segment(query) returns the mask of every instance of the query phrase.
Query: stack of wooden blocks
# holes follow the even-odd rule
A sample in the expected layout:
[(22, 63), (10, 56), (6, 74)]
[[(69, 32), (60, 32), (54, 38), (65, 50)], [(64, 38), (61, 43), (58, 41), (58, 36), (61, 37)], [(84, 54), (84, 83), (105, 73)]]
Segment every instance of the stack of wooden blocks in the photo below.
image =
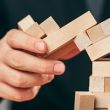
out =
[(92, 62), (92, 74), (89, 79), (89, 92), (76, 92), (75, 97), (75, 110), (110, 110), (110, 60), (109, 58), (105, 58), (110, 52), (110, 19), (107, 19), (107, 20), (87, 30), (86, 31), (86, 32), (91, 40), (93, 44), (86, 48), (86, 50)]
[(46, 43), (48, 47), (48, 53), (42, 56), (43, 57), (51, 59), (62, 59), (65, 55), (70, 53), (72, 51), (74, 52), (74, 56), (78, 55), (78, 54), (84, 50), (86, 50), (93, 64), (92, 70), (92, 76), (90, 76), (90, 83), (89, 92), (76, 92), (75, 101), (75, 110), (109, 110), (110, 108), (110, 86), (110, 74), (110, 70), (109, 66), (110, 62), (109, 59), (107, 59), (101, 58), (104, 56), (110, 53), (110, 19), (108, 19), (100, 24), (96, 25), (97, 23), (94, 18), (90, 12), (88, 12), (74, 20), (69, 23), (61, 28), (57, 24), (52, 17), (47, 18), (45, 21), (40, 24), (39, 24), (33, 20), (33, 18), (29, 15), (27, 16), (19, 22), (18, 21), (18, 25), (19, 29), (32, 37), (39, 38), (43, 39)]

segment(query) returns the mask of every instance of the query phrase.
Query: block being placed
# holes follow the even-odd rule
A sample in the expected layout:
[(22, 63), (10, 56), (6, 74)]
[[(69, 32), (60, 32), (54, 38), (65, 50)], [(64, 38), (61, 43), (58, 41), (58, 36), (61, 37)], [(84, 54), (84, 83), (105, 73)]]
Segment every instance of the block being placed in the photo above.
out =
[(61, 48), (55, 52), (51, 54), (48, 56), (49, 58), (58, 59), (66, 59), (66, 57), (69, 53), (69, 56), (71, 53), (73, 58), (74, 57), (77, 55), (86, 48), (90, 45), (92, 44), (92, 43), (85, 32), (81, 32), (83, 33), (78, 34), (73, 40), (66, 45)]
[(49, 18), (48, 18), (40, 24), (40, 26), (44, 31), (46, 34), (47, 35), (48, 35), (58, 30), (59, 29), (61, 28), (59, 26), (54, 19), (50, 16)]
[(99, 41), (95, 43), (87, 48), (86, 49), (87, 52), (91, 60), (92, 61), (96, 60), (104, 56), (105, 56), (110, 53), (110, 36), (106, 37), (106, 38)]
[(90, 92), (76, 92), (75, 95), (75, 106), (74, 110), (94, 110), (94, 105), (95, 99), (94, 95)]
[(87, 33), (93, 43), (94, 43), (110, 35), (110, 19), (108, 19), (95, 26), (87, 30)]
[(89, 85), (89, 91), (92, 92), (104, 92), (104, 77), (98, 77), (90, 76), (89, 82), (90, 80)]
[(30, 35), (34, 37), (41, 38), (43, 38), (45, 35), (45, 33), (42, 29), (38, 24), (38, 23), (34, 21), (32, 17), (29, 15), (25, 17), (25, 18), (18, 22), (18, 25), (19, 29), (20, 29)]
[(110, 59), (106, 60), (101, 59), (103, 60), (101, 61), (93, 61), (92, 64), (92, 74), (93, 76), (102, 77), (110, 77)]
[(94, 18), (91, 14), (92, 13), (88, 12), (84, 14), (71, 22), (57, 31), (53, 33), (50, 35), (49, 34), (46, 38), (42, 39), (47, 43), (49, 51), (48, 49), (48, 55), (52, 53), (58, 49), (62, 47), (72, 40), (73, 40), (74, 37), (75, 39), (75, 35), (76, 37), (79, 33), (83, 32), (89, 28), (95, 25), (96, 23), (95, 19)]
[(95, 108), (108, 108), (110, 103), (110, 93), (102, 93), (98, 92), (100, 93), (93, 93), (95, 96)]

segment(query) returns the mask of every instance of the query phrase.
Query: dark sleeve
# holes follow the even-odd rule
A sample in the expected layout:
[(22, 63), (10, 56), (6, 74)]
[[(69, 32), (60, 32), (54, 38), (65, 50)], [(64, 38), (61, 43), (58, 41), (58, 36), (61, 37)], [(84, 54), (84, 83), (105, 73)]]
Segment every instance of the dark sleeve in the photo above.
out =
[[(2, 8), (3, 10), (2, 5), (1, 1), (0, 0), (0, 38), (2, 38), (5, 32), (5, 29), (3, 23), (3, 17), (4, 19), (3, 15), (4, 17), (3, 12)], [(2, 98), (0, 98), (0, 103), (2, 100)]]
[(0, 0), (0, 38), (2, 38), (5, 34), (7, 30), (6, 23), (7, 25), (5, 14), (6, 8), (5, 8), (3, 3), (2, 0)]

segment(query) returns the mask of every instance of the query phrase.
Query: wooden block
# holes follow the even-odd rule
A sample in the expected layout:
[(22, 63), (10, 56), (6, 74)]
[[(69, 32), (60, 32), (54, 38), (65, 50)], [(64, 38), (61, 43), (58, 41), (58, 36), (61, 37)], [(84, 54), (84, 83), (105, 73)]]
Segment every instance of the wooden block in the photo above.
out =
[(92, 42), (94, 43), (110, 35), (110, 19), (106, 19), (108, 20), (104, 21), (101, 23), (87, 30), (87, 34), (88, 34)]
[(95, 96), (95, 108), (108, 108), (108, 107), (110, 103), (110, 93), (93, 93)]
[(72, 42), (68, 42), (70, 43), (66, 45), (59, 49), (53, 53), (47, 56), (47, 58), (54, 59), (62, 59), (62, 57), (66, 55), (70, 52), (72, 51), (74, 54), (74, 56), (72, 57), (74, 57), (80, 53), (80, 51), (74, 42), (75, 41), (70, 41)]
[(97, 25), (93, 27), (88, 30), (87, 29), (87, 33), (93, 43), (94, 43), (104, 38), (105, 37), (106, 37), (104, 33), (100, 24), (98, 25)]
[(110, 34), (110, 18), (101, 23), (100, 24), (102, 28), (102, 29), (106, 36), (109, 36)]
[(44, 31), (38, 26), (40, 25), (37, 25), (36, 23), (34, 24), (29, 28), (25, 31), (26, 33), (34, 37), (39, 38), (44, 38), (46, 35)]
[(105, 79), (104, 77), (104, 82), (105, 80), (104, 84), (105, 86), (104, 85), (105, 89), (105, 93), (108, 93), (106, 92), (110, 93), (110, 77), (106, 77)]
[[(64, 46), (67, 48), (75, 44), (69, 44), (73, 39), (73, 37), (74, 39), (76, 35), (82, 31), (84, 31), (89, 28), (96, 24), (96, 22), (94, 18), (93, 17), (90, 12), (88, 12), (86, 13), (80, 17), (79, 17), (75, 20), (71, 22), (62, 28), (58, 30), (57, 29), (59, 28), (58, 25), (57, 26), (55, 22), (52, 22), (51, 24), (53, 23), (55, 28), (53, 28), (57, 30), (57, 31), (52, 33), (53, 32), (50, 32), (51, 34), (48, 35), (47, 38), (42, 39), (47, 43), (49, 50), (47, 56), (51, 54), (57, 50), (58, 49), (62, 48)], [(33, 34), (34, 37), (35, 35), (38, 37), (40, 35), (36, 35), (37, 34), (37, 29), (35, 29), (36, 25), (35, 27), (34, 20), (29, 16), (25, 18), (20, 22), (18, 24), (20, 28), (21, 26), (22, 28), (23, 26), (23, 31), (24, 31), (31, 35)], [(41, 24), (41, 27), (46, 30), (46, 32), (49, 32), (49, 29), (47, 30), (45, 29), (50, 23), (49, 21), (53, 21), (52, 18), (50, 18), (48, 19)], [(34, 21), (32, 22), (28, 24), (30, 26), (25, 26), (24, 28), (23, 25), (24, 27), (25, 23), (29, 22), (27, 21), (31, 22), (29, 21)], [(79, 54), (79, 50), (78, 48), (75, 48), (75, 53), (77, 53), (78, 52)], [(89, 22), (86, 20), (86, 22), (84, 22), (86, 18), (87, 19), (89, 19)], [(66, 50), (65, 53), (66, 53), (71, 50)], [(57, 54), (59, 55), (59, 51)], [(60, 56), (56, 56), (56, 58), (58, 57)], [(53, 58), (55, 56), (54, 54)], [(34, 25), (34, 30), (33, 28)], [(80, 25), (80, 29), (79, 27)], [(53, 29), (51, 30), (53, 31)], [(60, 53), (62, 53), (61, 51)]]
[(85, 32), (81, 32), (83, 33), (78, 34), (68, 45), (64, 46), (52, 54), (51, 54), (47, 57), (51, 58), (56, 59), (63, 59), (61, 58), (65, 59), (62, 57), (70, 53), (71, 52), (75, 53), (71, 55), (74, 57), (77, 55), (86, 48), (90, 45), (92, 44), (92, 43)]
[(75, 95), (75, 106), (74, 110), (94, 110), (94, 103), (95, 99), (94, 95), (90, 92), (76, 92)]
[(59, 26), (54, 19), (50, 16), (50, 17), (45, 20), (45, 21), (40, 24), (40, 26), (44, 31), (46, 34), (47, 35), (48, 35), (58, 30), (59, 29), (61, 28)]
[(96, 24), (96, 22), (94, 18), (93, 17), (90, 12), (88, 12), (84, 14), (71, 22), (57, 31), (53, 33), (45, 38), (44, 39), (45, 42), (47, 43), (49, 51), (48, 50), (48, 55), (52, 53), (58, 49), (65, 45), (72, 40), (74, 40), (72, 39), (76, 37), (74, 36), (76, 36), (80, 33), (86, 30)]
[(70, 42), (68, 45), (64, 46), (55, 52), (49, 55), (48, 57), (54, 59), (60, 59), (64, 56), (70, 53), (71, 52), (75, 53), (71, 55), (73, 55), (74, 58), (76, 55), (77, 55), (86, 48), (90, 45), (92, 44), (92, 43), (85, 32), (83, 32), (79, 34), (78, 33), (77, 37), (76, 37), (71, 41)]
[(81, 51), (82, 51), (92, 44), (92, 43), (88, 36), (85, 32), (81, 32), (83, 33), (78, 34), (74, 40), (74, 41), (76, 45), (79, 49)]
[(90, 78), (89, 82), (90, 80), (89, 85), (89, 91), (92, 92), (104, 92), (104, 77), (98, 77), (90, 76)]
[(34, 37), (41, 38), (43, 38), (45, 35), (45, 33), (38, 24), (38, 23), (35, 22), (30, 15), (26, 16), (25, 18), (18, 22), (18, 25), (19, 29), (20, 29), (30, 35)]
[(93, 76), (102, 77), (110, 77), (110, 59), (109, 61), (105, 60), (106, 61), (96, 61), (92, 62), (92, 74)]
[(92, 61), (96, 60), (110, 53), (110, 36), (108, 37), (106, 37), (106, 38), (95, 43), (87, 48), (86, 50), (91, 60)]
[(20, 29), (23, 31), (25, 31), (32, 26), (35, 22), (31, 16), (29, 15), (25, 17), (20, 21), (18, 23), (19, 30)]

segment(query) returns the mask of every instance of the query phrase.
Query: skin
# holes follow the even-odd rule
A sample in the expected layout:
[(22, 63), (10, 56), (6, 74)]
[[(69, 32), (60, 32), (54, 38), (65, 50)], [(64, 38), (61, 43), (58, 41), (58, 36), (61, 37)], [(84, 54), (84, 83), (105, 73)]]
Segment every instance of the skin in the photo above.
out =
[[(45, 54), (48, 50), (47, 46), (43, 40), (34, 38), (18, 30), (13, 29), (6, 33), (6, 34), (0, 41), (0, 53), (1, 51), (0, 58), (0, 96), (1, 98), (5, 98), (9, 100), (18, 101), (16, 102), (21, 102), (33, 99), (38, 93), (40, 88), (42, 87), (42, 85), (46, 84), (52, 81), (53, 80), (55, 75), (59, 75), (63, 74), (65, 70), (65, 66), (63, 62), (56, 60), (45, 59), (40, 57), (35, 56), (34, 54)], [(66, 60), (72, 58), (73, 54), (72, 51), (66, 55), (61, 58)]]

